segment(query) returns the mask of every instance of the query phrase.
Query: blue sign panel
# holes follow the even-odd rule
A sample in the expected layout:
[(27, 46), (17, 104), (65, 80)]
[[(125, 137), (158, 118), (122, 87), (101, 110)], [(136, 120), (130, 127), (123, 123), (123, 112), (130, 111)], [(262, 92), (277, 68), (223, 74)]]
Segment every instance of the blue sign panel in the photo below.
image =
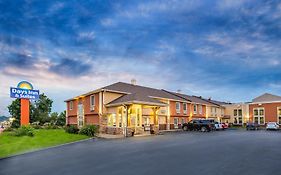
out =
[(35, 100), (39, 99), (39, 90), (33, 90), (18, 88), (11, 87), (10, 90), (10, 97), (12, 98), (27, 99)]

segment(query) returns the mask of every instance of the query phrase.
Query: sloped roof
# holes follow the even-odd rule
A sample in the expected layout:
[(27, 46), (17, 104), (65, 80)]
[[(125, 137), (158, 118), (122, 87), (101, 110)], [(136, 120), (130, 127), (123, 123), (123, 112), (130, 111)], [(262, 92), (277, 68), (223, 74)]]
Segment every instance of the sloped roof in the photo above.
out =
[(281, 96), (274, 95), (269, 93), (266, 93), (253, 99), (252, 102), (264, 102), (277, 101), (281, 101)]
[(137, 94), (137, 95), (141, 94), (142, 96), (151, 97), (156, 97), (170, 99), (181, 101), (182, 101), (186, 100), (178, 96), (174, 95), (162, 90), (158, 89), (151, 88), (137, 85), (130, 84), (122, 82), (118, 82), (111, 85), (101, 88), (102, 89), (108, 90), (121, 92), (133, 94)]
[(177, 96), (178, 96), (187, 100), (191, 102), (202, 104), (209, 105), (214, 105), (214, 104), (204, 100), (201, 98), (196, 96), (192, 96), (184, 94), (173, 92), (168, 91), (164, 90), (165, 91)]
[(147, 96), (141, 93), (134, 93), (132, 94), (127, 94), (120, 97), (107, 104), (107, 106), (114, 106), (124, 104), (139, 104), (137, 103), (151, 105), (162, 106), (166, 106), (167, 104), (153, 98)]
[(202, 98), (204, 100), (208, 102), (212, 103), (216, 105), (220, 105), (219, 106), (232, 104), (233, 103), (224, 102), (215, 100)]

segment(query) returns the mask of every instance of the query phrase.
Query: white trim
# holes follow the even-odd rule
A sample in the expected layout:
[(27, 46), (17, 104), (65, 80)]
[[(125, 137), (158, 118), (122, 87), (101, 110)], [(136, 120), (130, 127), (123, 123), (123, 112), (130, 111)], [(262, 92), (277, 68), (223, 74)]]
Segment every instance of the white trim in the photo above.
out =
[(277, 120), (278, 124), (281, 124), (280, 122), (281, 122), (279, 119), (281, 116), (281, 114), (279, 114), (279, 110), (281, 110), (281, 107), (277, 107)]
[(261, 104), (274, 103), (281, 103), (281, 101), (268, 101), (264, 102), (257, 102), (247, 103), (251, 105), (252, 104)]
[[(264, 125), (266, 123), (265, 120), (265, 108), (263, 107), (256, 107), (258, 108), (253, 108), (253, 122), (255, 122), (255, 117), (259, 118), (258, 119), (258, 124)], [(264, 118), (263, 122), (264, 121), (265, 122), (261, 123), (260, 122), (260, 118)], [(257, 110), (258, 110), (258, 115), (255, 115), (254, 111)], [(262, 108), (263, 112), (263, 115), (260, 115), (260, 111)]]
[(74, 106), (73, 102), (74, 101), (69, 101), (69, 110), (73, 110), (73, 104)]
[(200, 103), (198, 107), (199, 107), (199, 114), (203, 114), (203, 107)]
[[(176, 107), (176, 113), (179, 114), (180, 112), (181, 106), (180, 102), (177, 102), (175, 103)], [(177, 108), (178, 105), (179, 108)]]
[[(93, 94), (94, 95), (90, 95), (90, 111), (94, 111), (95, 107), (95, 95)], [(92, 96), (94, 100), (93, 102), (92, 100)]]
[[(186, 114), (187, 114), (188, 110), (187, 109), (187, 103), (183, 103), (183, 113)], [(184, 108), (185, 105), (185, 110)]]
[[(197, 104), (193, 104), (193, 114), (197, 114), (198, 110), (197, 108), (198, 108)], [(194, 107), (195, 107), (195, 108), (194, 109)], [(194, 110), (195, 109), (197, 110)]]

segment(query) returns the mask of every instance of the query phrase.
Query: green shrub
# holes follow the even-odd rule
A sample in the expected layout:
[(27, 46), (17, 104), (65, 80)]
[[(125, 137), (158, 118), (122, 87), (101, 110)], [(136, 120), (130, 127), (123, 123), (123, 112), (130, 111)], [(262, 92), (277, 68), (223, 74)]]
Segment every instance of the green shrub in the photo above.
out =
[(65, 127), (65, 131), (68, 133), (74, 134), (78, 134), (79, 128), (78, 130), (77, 126), (73, 125), (69, 125)]
[(11, 127), (7, 127), (9, 128), (6, 128), (2, 131), (5, 132), (11, 132), (15, 130)]
[(37, 129), (42, 129), (42, 126), (38, 125), (32, 125), (31, 124), (32, 128)]
[(12, 135), (20, 137), (21, 136), (28, 136), (33, 137), (34, 135), (34, 129), (32, 127), (28, 126), (23, 126), (15, 130), (12, 134)]
[(31, 122), (31, 127), (35, 129), (42, 129), (42, 125), (41, 127), (40, 122), (33, 122), (32, 124)]
[(60, 128), (56, 125), (52, 123), (44, 123), (43, 128), (46, 129), (57, 129)]
[(80, 129), (79, 134), (84, 135), (91, 136), (89, 137), (94, 137), (95, 135), (98, 131), (98, 127), (94, 125), (88, 125), (84, 126)]

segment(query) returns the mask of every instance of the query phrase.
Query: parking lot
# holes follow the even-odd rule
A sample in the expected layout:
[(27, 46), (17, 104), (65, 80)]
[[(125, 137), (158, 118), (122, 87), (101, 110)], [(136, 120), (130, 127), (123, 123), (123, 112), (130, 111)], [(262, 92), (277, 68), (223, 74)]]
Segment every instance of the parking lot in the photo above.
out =
[(269, 175), (276, 174), (280, 174), (280, 163), (281, 153), (280, 149), (281, 143), (281, 131), (263, 131), (226, 130), (206, 133), (198, 132), (184, 132), (168, 133), (164, 135), (144, 137), (137, 137), (126, 139), (104, 140), (91, 140), (36, 152), (31, 153), (0, 160), (0, 175), (14, 175), (18, 174), (25, 175), (29, 174), (52, 175), (56, 174), (60, 175), (65, 174), (69, 175), (74, 174), (98, 174), (102, 175), (115, 174), (126, 174), (130, 175), (143, 174), (204, 174), (213, 175), (225, 174), (232, 175), (243, 174), (248, 175), (255, 174)]

